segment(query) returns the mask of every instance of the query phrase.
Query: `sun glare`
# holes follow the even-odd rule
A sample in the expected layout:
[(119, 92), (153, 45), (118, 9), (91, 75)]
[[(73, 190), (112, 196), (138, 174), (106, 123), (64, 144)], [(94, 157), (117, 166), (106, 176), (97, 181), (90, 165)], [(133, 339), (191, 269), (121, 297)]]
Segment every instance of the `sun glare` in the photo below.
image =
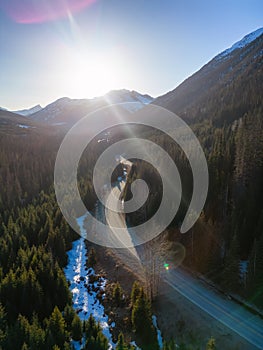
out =
[(107, 54), (85, 55), (74, 55), (67, 60), (65, 66), (62, 67), (63, 73), (63, 83), (70, 87), (70, 93), (72, 97), (81, 98), (99, 96), (104, 94), (111, 90), (123, 87), (125, 83), (124, 78), (124, 72), (120, 59), (112, 54), (106, 53)]

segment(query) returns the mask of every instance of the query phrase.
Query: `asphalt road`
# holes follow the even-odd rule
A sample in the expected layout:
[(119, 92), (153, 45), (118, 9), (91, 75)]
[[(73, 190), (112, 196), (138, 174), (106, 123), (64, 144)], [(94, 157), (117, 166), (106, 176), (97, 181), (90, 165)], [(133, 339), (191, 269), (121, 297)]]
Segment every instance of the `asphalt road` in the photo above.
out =
[(259, 349), (263, 349), (263, 320), (258, 316), (251, 313), (235, 302), (209, 288), (203, 283), (193, 277), (182, 269), (177, 268), (168, 271), (163, 277), (164, 281), (174, 289), (198, 307), (242, 337), (257, 348)]
[[(162, 275), (163, 281), (205, 312), (245, 339), (257, 349), (263, 349), (263, 321), (260, 317), (253, 314), (232, 300), (213, 290), (201, 281), (195, 278), (181, 268), (166, 270)], [(116, 252), (126, 265), (138, 272), (144, 271), (135, 248), (128, 249), (117, 249)], [(124, 216), (113, 211), (106, 210), (106, 220), (113, 230), (117, 227), (126, 227)], [(118, 197), (125, 183), (123, 182), (113, 189), (114, 196)], [(127, 235), (124, 242), (129, 242), (129, 232), (127, 228)], [(125, 244), (122, 246), (125, 248)]]
[[(144, 276), (144, 268), (141, 262), (136, 249), (133, 246), (132, 240), (123, 215), (118, 213), (118, 208), (116, 202), (114, 201), (114, 197), (119, 198), (120, 195), (125, 185), (125, 181), (121, 181), (116, 186), (112, 188), (110, 197), (108, 192), (104, 194), (108, 197), (106, 203), (112, 205), (109, 207), (114, 208), (114, 211), (104, 208), (100, 202), (98, 202), (96, 213), (98, 220), (105, 222), (111, 227), (112, 234), (109, 239), (110, 245), (119, 248), (111, 248), (115, 255), (119, 258), (121, 262), (132, 270), (137, 272), (138, 276)], [(118, 228), (122, 228), (121, 235), (118, 231)]]

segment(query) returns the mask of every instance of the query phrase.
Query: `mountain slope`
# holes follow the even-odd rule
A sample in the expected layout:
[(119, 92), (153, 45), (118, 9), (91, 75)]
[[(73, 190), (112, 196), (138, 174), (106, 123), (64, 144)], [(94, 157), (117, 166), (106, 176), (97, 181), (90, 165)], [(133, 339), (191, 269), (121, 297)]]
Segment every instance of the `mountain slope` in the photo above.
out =
[(29, 116), (35, 113), (40, 111), (41, 109), (42, 111), (42, 107), (39, 104), (31, 108), (22, 110), (14, 111), (14, 113), (24, 116)]
[(110, 92), (104, 96), (91, 99), (72, 99), (65, 97), (58, 100), (50, 104), (41, 110), (31, 115), (32, 119), (48, 124), (55, 125), (64, 125), (68, 127), (72, 125), (89, 113), (105, 106), (119, 103), (123, 103), (121, 107), (126, 112), (132, 113), (144, 107), (144, 105), (153, 101), (153, 98), (147, 95), (142, 95), (135, 91), (123, 90), (116, 90)]
[(260, 36), (263, 34), (263, 28), (259, 28), (259, 29), (247, 35), (242, 39), (233, 45), (228, 49), (227, 49), (217, 56), (218, 59), (226, 56), (230, 54), (235, 50), (238, 49), (243, 48), (255, 40)]
[[(171, 234), (171, 238), (182, 243), (186, 249), (186, 256), (184, 263), (212, 279), (227, 292), (235, 292), (245, 298), (250, 297), (258, 306), (263, 307), (263, 205), (262, 200), (263, 184), (263, 36), (261, 29), (248, 35), (229, 49), (218, 55), (174, 90), (158, 98), (153, 102), (178, 114), (190, 125), (203, 147), (206, 156), (209, 172), (209, 189), (203, 213), (191, 232), (184, 235)], [(186, 194), (192, 187), (192, 171), (177, 147), (154, 133), (153, 140), (165, 145), (165, 149), (172, 154), (180, 172), (181, 179), (185, 182), (183, 188)], [(174, 225), (181, 225), (181, 211), (177, 220)], [(156, 182), (154, 186), (156, 194), (161, 193)], [(140, 175), (149, 172), (144, 164), (144, 169), (140, 171)], [(150, 213), (151, 208), (149, 205), (144, 212)], [(184, 194), (183, 207), (188, 197)], [(243, 263), (246, 267), (245, 271), (240, 269)], [(157, 198), (151, 205), (158, 205)]]
[(263, 28), (250, 34), (229, 49), (218, 55), (196, 73), (187, 79), (174, 90), (154, 100), (154, 104), (160, 105), (176, 113), (189, 122), (198, 121), (208, 119), (216, 121), (220, 124), (226, 122), (230, 122), (242, 116), (248, 109), (248, 105), (263, 105), (262, 89), (263, 39)]
[(47, 129), (47, 127), (38, 122), (26, 117), (16, 114), (15, 113), (3, 110), (0, 109), (0, 133), (7, 134), (23, 134), (34, 131), (43, 131)]

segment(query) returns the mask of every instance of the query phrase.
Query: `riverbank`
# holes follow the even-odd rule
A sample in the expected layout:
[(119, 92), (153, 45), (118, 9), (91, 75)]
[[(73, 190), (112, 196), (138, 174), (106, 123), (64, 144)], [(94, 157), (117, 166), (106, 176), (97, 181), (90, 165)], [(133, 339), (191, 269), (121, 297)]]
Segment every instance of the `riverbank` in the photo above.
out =
[[(110, 324), (109, 319), (105, 312), (104, 307), (101, 301), (105, 296), (106, 279), (102, 275), (95, 273), (95, 270), (91, 268), (87, 268), (86, 263), (87, 257), (88, 255), (84, 237), (82, 237), (73, 242), (71, 250), (67, 252), (68, 258), (68, 262), (67, 266), (64, 270), (66, 278), (70, 283), (70, 290), (73, 296), (73, 306), (82, 321), (88, 319), (91, 314), (100, 325), (103, 333), (109, 341), (110, 345), (109, 349), (113, 349), (115, 345), (112, 339), (111, 331), (115, 324)], [(77, 220), (81, 230), (84, 230), (83, 224), (85, 219), (85, 215)]]

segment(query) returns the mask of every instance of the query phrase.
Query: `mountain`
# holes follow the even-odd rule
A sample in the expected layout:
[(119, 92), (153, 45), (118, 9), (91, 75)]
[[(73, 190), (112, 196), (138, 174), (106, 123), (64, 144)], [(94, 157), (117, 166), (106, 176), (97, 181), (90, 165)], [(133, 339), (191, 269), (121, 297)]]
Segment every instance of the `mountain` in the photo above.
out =
[(248, 110), (249, 106), (263, 105), (262, 67), (263, 57), (263, 27), (254, 32), (249, 34), (230, 48), (215, 57), (197, 72), (187, 79), (175, 89), (156, 99), (153, 103), (171, 110), (189, 122), (197, 122), (205, 119), (209, 119), (222, 125), (225, 122), (232, 122), (241, 117)]
[(37, 137), (41, 135), (45, 138), (48, 137), (54, 137), (58, 134), (58, 130), (54, 128), (39, 121), (33, 120), (29, 117), (24, 116), (5, 110), (0, 110), (0, 134), (2, 139), (5, 135), (8, 141), (10, 136), (26, 136), (33, 135)]
[(57, 126), (61, 125), (67, 127), (71, 126), (87, 114), (105, 106), (115, 104), (123, 104), (119, 107), (128, 113), (132, 113), (142, 108), (153, 101), (153, 98), (148, 95), (142, 95), (135, 91), (124, 90), (115, 90), (108, 93), (104, 96), (91, 99), (72, 99), (65, 97), (61, 98), (29, 116), (33, 119), (50, 125)]
[[(263, 27), (254, 32), (247, 35), (241, 40), (215, 57), (197, 72), (187, 79), (175, 89), (156, 99), (154, 103), (170, 110), (177, 114), (189, 124), (202, 144), (207, 160), (209, 172), (209, 191), (204, 210), (204, 217), (214, 228), (209, 230), (216, 233), (219, 250), (215, 250), (208, 259), (212, 259), (212, 255), (217, 256), (220, 263), (214, 261), (215, 265), (227, 270), (228, 262), (224, 259), (235, 256), (235, 262), (232, 266), (238, 266), (238, 259), (255, 259), (259, 252), (255, 253), (258, 242), (263, 239), (263, 207), (261, 195), (263, 191), (263, 50)], [(205, 251), (205, 241), (209, 237), (205, 237), (203, 242), (204, 246), (199, 247), (199, 251)], [(251, 284), (256, 285), (255, 277), (250, 274)], [(197, 239), (201, 243), (201, 238), (196, 235)], [(232, 278), (229, 273), (229, 284)], [(263, 271), (257, 271), (260, 276)], [(260, 254), (263, 254), (262, 247)]]
[(234, 51), (237, 49), (240, 49), (245, 47), (256, 39), (263, 34), (263, 28), (259, 28), (259, 29), (247, 35), (242, 39), (227, 49), (217, 56), (217, 59), (219, 59), (229, 55)]
[(35, 113), (40, 111), (41, 109), (42, 111), (42, 107), (39, 104), (29, 109), (20, 110), (16, 111), (14, 111), (14, 113), (24, 116), (29, 116)]
[(48, 128), (44, 125), (27, 117), (22, 116), (5, 110), (0, 109), (0, 133), (7, 134), (20, 134), (18, 135), (29, 133), (33, 131), (43, 131), (47, 129)]
[(137, 111), (144, 107), (146, 105), (150, 103), (154, 100), (151, 96), (147, 95), (148, 94), (143, 95), (135, 91), (131, 91), (124, 89), (122, 90), (115, 90), (111, 91), (104, 96), (106, 100), (110, 101), (111, 104), (124, 103), (123, 108), (127, 110), (132, 113)]
[[(149, 106), (138, 112), (138, 119), (162, 118), (152, 105), (159, 105), (177, 114), (190, 125), (203, 148), (207, 162), (209, 174), (209, 187), (205, 205), (201, 215), (193, 228), (183, 235), (176, 231), (181, 224), (189, 207), (193, 189), (193, 172), (185, 154), (176, 143), (155, 130), (144, 132), (143, 136), (147, 137), (164, 148), (174, 161), (179, 171), (183, 189), (181, 204), (174, 220), (168, 229), (170, 242), (182, 244), (185, 250), (184, 264), (212, 280), (226, 292), (237, 294), (263, 308), (263, 204), (262, 200), (263, 186), (263, 28), (245, 36), (245, 37), (230, 48), (219, 54), (198, 71), (172, 91), (158, 98)], [(137, 161), (135, 170), (132, 174), (132, 179), (126, 188), (126, 199), (130, 199), (130, 183), (136, 178), (145, 179), (150, 184), (149, 199), (137, 212), (126, 214), (131, 225), (139, 225), (152, 217), (162, 201), (163, 190), (157, 177), (149, 164)], [(155, 162), (161, 161), (156, 153)], [(174, 135), (179, 136), (179, 128)], [(169, 250), (174, 254), (174, 246)], [(182, 133), (182, 140), (187, 141)], [(189, 149), (192, 150), (190, 138)], [(198, 156), (194, 164), (198, 164)], [(173, 126), (169, 129), (173, 132)]]

